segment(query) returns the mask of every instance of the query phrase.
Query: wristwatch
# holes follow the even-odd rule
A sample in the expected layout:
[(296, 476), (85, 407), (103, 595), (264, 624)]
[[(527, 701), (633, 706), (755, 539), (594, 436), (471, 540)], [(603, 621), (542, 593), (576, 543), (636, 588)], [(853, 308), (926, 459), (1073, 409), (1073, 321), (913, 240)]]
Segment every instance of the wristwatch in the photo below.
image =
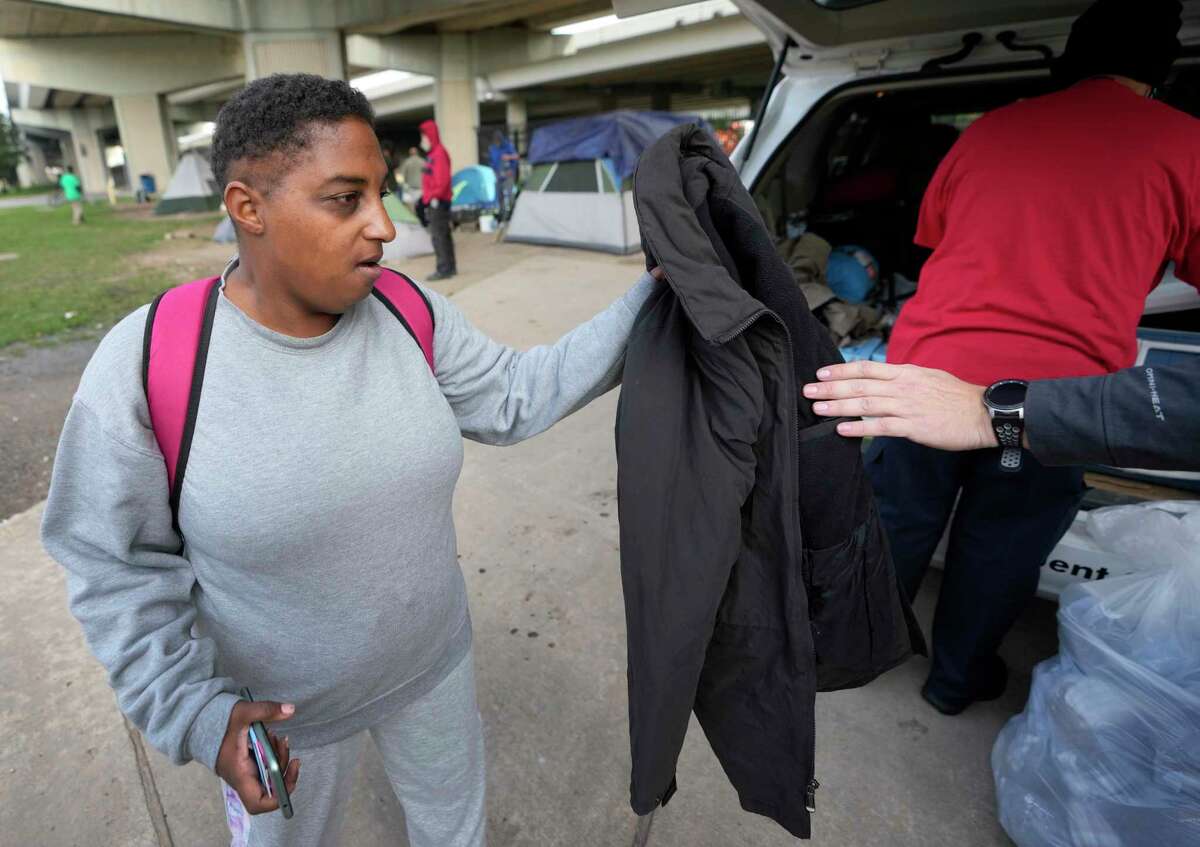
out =
[(988, 411), (992, 426), (1002, 450), (1001, 457), (1001, 467), (1003, 471), (1015, 472), (1020, 469), (1022, 452), (1021, 443), (1025, 424), (1024, 419), (1024, 406), (1028, 385), (1026, 381), (1011, 379), (997, 381), (987, 388), (983, 396), (983, 402)]

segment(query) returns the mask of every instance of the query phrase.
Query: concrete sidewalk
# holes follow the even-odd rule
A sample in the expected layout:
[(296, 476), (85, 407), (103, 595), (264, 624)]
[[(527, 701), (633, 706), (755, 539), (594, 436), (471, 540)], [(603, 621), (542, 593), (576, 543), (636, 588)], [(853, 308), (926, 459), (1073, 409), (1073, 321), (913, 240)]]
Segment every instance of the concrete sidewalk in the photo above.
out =
[(5, 209), (32, 206), (49, 206), (51, 194), (45, 194), (27, 195), (15, 197), (9, 197), (0, 195), (0, 209)]
[[(768, 847), (797, 843), (773, 823), (744, 812), (695, 723), (679, 763), (679, 793), (648, 827), (628, 809), (629, 760), (626, 709), (624, 617), (620, 588), (613, 438), (614, 392), (533, 441), (504, 450), (470, 444), (456, 500), (456, 522), (475, 626), (479, 695), (488, 738), (490, 843), (495, 847), (641, 844), (698, 847)], [(65, 605), (62, 571), (42, 553), (37, 537), (40, 505), (0, 525), (0, 783), (0, 845), (211, 845), (229, 842), (215, 776), (198, 766), (174, 767), (142, 741), (120, 716), (102, 670), (90, 655)], [(1039, 601), (1005, 646), (1015, 677), (1007, 697), (947, 719), (930, 709), (917, 694), (928, 665), (916, 659), (865, 689), (822, 696), (818, 699), (818, 795), (813, 844), (856, 845), (1009, 845), (996, 820), (988, 755), (997, 730), (1024, 703), (1031, 664), (1054, 651), (1053, 607)], [(638, 274), (636, 260), (557, 252), (530, 258), (454, 297), (483, 331), (519, 347), (550, 340), (612, 301)], [(347, 846), (404, 844), (403, 817), (372, 747), (367, 744), (342, 843)], [(937, 580), (932, 573), (917, 609), (927, 625)], [(304, 802), (303, 779), (295, 802)]]

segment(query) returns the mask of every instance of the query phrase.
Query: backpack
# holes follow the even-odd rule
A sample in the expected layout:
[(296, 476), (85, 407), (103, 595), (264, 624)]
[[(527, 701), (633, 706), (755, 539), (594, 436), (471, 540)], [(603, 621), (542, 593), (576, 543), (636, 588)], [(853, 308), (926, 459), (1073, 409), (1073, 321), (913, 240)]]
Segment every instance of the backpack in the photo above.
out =
[[(143, 338), (142, 379), (155, 438), (166, 461), (173, 526), (179, 533), (178, 516), (180, 496), (198, 410), (212, 328), (220, 290), (220, 276), (196, 280), (164, 291), (153, 301), (147, 315)], [(396, 318), (419, 346), (432, 372), (434, 368), (434, 324), (432, 308), (424, 294), (410, 278), (389, 269), (384, 269), (372, 292)]]

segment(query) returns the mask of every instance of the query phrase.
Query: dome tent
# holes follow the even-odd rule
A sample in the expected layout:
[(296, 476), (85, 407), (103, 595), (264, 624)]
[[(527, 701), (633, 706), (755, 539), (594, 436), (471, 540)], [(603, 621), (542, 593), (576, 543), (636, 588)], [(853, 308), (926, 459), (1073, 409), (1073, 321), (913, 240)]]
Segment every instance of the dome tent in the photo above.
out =
[(212, 211), (221, 207), (222, 197), (216, 183), (215, 177), (207, 160), (197, 151), (189, 151), (181, 157), (168, 186), (155, 208), (155, 215), (173, 214), (181, 212)]
[(452, 178), (452, 211), (471, 210), (485, 211), (497, 209), (497, 181), (495, 173), (488, 165), (472, 165), (459, 170)]
[(708, 124), (694, 116), (624, 110), (601, 115), (565, 120), (537, 129), (532, 136), (528, 158), (534, 168), (518, 196), (505, 236), (506, 241), (584, 248), (622, 254), (633, 253), (640, 249), (640, 237), (633, 205), (632, 175), (643, 150), (676, 125), (687, 123)]
[(420, 224), (415, 214), (395, 194), (389, 194), (384, 200), (384, 206), (396, 229), (396, 237), (390, 242), (383, 244), (384, 262), (393, 262), (418, 256), (429, 255), (434, 252), (430, 235)]

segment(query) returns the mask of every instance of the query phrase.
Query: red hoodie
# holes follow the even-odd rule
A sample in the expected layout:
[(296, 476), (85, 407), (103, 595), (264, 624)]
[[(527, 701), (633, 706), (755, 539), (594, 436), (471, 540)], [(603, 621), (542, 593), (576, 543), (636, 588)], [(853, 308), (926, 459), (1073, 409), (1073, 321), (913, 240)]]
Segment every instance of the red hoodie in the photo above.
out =
[(422, 179), (422, 201), (427, 204), (434, 199), (447, 202), (452, 201), (451, 166), (448, 153), (441, 142), (437, 125), (434, 120), (426, 120), (419, 125), (419, 129), (430, 140), (431, 148), (427, 154), (427, 160)]

